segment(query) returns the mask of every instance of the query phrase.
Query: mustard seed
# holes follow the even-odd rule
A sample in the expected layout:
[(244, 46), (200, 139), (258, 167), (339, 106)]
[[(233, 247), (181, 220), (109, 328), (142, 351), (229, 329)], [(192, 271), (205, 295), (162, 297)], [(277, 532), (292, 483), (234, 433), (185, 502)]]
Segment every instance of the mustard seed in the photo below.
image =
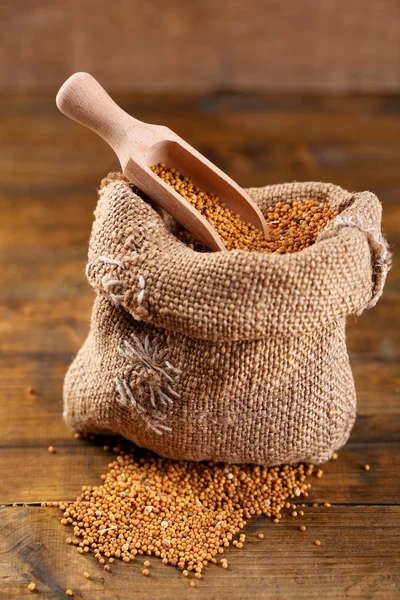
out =
[(332, 459), (335, 460), (337, 460), (339, 456), (340, 455), (336, 452), (335, 451), (332, 455)]
[(321, 478), (323, 474), (323, 470), (319, 469), (318, 469), (316, 473), (315, 474), (315, 475), (317, 478)]
[(146, 561), (143, 562), (145, 563), (143, 563), (145, 567), (150, 567), (150, 563), (147, 559)]
[(67, 589), (65, 593), (67, 594), (65, 595), (72, 597), (73, 595), (73, 591), (71, 589)]
[(51, 453), (55, 453), (56, 451), (54, 447), (53, 446), (49, 446), (48, 448), (48, 452)]
[(34, 592), (36, 588), (36, 584), (32, 582), (27, 586), (28, 591), (33, 592)]
[(302, 532), (306, 531), (306, 526), (303, 525), (299, 527), (299, 530)]
[[(165, 459), (149, 454), (145, 458), (132, 447), (128, 453), (120, 448), (114, 460), (109, 464), (107, 473), (101, 477), (101, 484), (97, 486), (83, 486), (80, 495), (74, 503), (63, 506), (63, 517), (72, 528), (75, 537), (73, 543), (80, 553), (92, 551), (101, 565), (116, 558), (128, 563), (138, 555), (156, 556), (165, 564), (170, 564), (182, 570), (201, 575), (203, 568), (209, 563), (216, 564), (217, 559), (230, 544), (242, 549), (247, 536), (241, 531), (251, 516), (265, 514), (279, 523), (282, 509), (298, 488), (304, 498), (309, 488), (306, 478), (314, 472), (312, 465), (283, 466), (267, 468), (256, 466), (230, 465), (227, 472), (224, 466)], [(224, 486), (229, 486), (229, 495), (226, 494)], [(233, 540), (234, 534), (239, 534), (239, 540)], [(227, 559), (221, 559), (221, 565), (227, 564)], [(227, 478), (226, 473), (231, 473), (233, 477)]]
[(84, 572), (83, 574), (84, 578), (89, 579), (90, 577), (88, 572)]
[(195, 587), (196, 585), (194, 581), (190, 581), (189, 585), (191, 586), (189, 587)]
[(258, 533), (258, 536), (256, 536), (260, 539), (264, 539), (264, 534), (262, 533)]
[(365, 464), (364, 466), (364, 470), (368, 471), (370, 470), (370, 466), (369, 464)]
[(147, 569), (143, 569), (142, 571), (142, 575), (147, 576), (149, 575), (149, 570)]
[(315, 540), (314, 544), (317, 546), (321, 546), (321, 541), (317, 539), (318, 540)]
[[(315, 242), (319, 231), (324, 228), (329, 220), (338, 215), (337, 211), (333, 211), (326, 203), (311, 199), (289, 203), (278, 203), (268, 209), (266, 215), (266, 220), (269, 225), (269, 234), (266, 235), (249, 223), (244, 222), (239, 215), (230, 210), (220, 198), (213, 193), (202, 189), (187, 177), (182, 174), (176, 169), (169, 168), (163, 163), (151, 167), (152, 171), (166, 183), (171, 186), (204, 216), (218, 233), (228, 251), (235, 249), (262, 252), (290, 253), (299, 251), (309, 246)], [(179, 236), (181, 240), (187, 243), (191, 248), (199, 248), (199, 244), (189, 232), (183, 230)], [(232, 478), (229, 472), (228, 479)]]

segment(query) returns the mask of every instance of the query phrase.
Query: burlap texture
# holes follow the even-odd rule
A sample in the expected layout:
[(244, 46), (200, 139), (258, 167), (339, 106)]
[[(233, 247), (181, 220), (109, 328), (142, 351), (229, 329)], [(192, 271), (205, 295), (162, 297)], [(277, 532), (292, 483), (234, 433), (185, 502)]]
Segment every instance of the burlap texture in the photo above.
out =
[(102, 182), (90, 243), (87, 277), (97, 294), (93, 309), (90, 333), (66, 375), (64, 388), (65, 420), (80, 432), (119, 434), (163, 456), (199, 460), (204, 459), (269, 465), (301, 461), (322, 462), (347, 441), (356, 415), (356, 395), (345, 342), (345, 318), (375, 304), (382, 292), (391, 257), (381, 231), (381, 204), (371, 192), (352, 194), (338, 187), (321, 183), (294, 183), (247, 190), (262, 210), (277, 202), (311, 197), (327, 202), (341, 213), (319, 236), (316, 244), (298, 253), (285, 255), (249, 253), (243, 251), (200, 253), (189, 249), (173, 235), (164, 218), (144, 199), (138, 196), (127, 182), (112, 176)]

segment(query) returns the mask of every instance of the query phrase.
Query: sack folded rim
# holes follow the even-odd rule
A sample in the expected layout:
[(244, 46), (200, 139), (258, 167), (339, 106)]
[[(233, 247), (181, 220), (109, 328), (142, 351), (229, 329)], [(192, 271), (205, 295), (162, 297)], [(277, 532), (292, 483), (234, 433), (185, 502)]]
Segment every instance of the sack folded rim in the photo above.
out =
[[(312, 246), (294, 254), (265, 254), (242, 251), (200, 253), (187, 247), (171, 233), (156, 210), (144, 199), (136, 194), (128, 181), (113, 177), (103, 180), (90, 245), (88, 279), (98, 292), (108, 294), (111, 301), (119, 303), (135, 317), (152, 323), (165, 329), (179, 332), (198, 338), (222, 341), (257, 339), (271, 335), (299, 334), (328, 324), (353, 313), (357, 314), (376, 303), (381, 294), (390, 262), (390, 253), (381, 232), (381, 204), (372, 192), (352, 193), (332, 184), (311, 182), (281, 184), (247, 190), (262, 209), (278, 201), (312, 197), (327, 201), (340, 212), (339, 217), (331, 221)], [(109, 284), (104, 290), (104, 281), (110, 281), (131, 250), (136, 256), (119, 274), (123, 293), (112, 295)], [(99, 248), (114, 262), (100, 263)]]

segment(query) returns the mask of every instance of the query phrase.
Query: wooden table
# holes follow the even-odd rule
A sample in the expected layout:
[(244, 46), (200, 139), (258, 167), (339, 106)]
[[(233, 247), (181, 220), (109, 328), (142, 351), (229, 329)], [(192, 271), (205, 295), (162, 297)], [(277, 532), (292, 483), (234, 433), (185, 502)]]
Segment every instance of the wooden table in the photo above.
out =
[[(337, 459), (325, 465), (323, 479), (312, 478), (313, 485), (303, 523), (308, 527), (305, 534), (298, 532), (299, 521), (287, 516), (278, 526), (263, 518), (248, 525), (248, 542), (242, 550), (228, 549), (229, 570), (210, 566), (194, 589), (176, 570), (152, 559), (151, 576), (143, 578), (139, 564), (114, 563), (107, 574), (92, 556), (81, 556), (64, 542), (66, 535), (57, 508), (40, 507), (42, 502), (74, 500), (83, 484), (96, 484), (110, 459), (98, 444), (78, 441), (62, 421), (62, 382), (65, 371), (86, 336), (93, 296), (83, 274), (98, 182), (108, 171), (118, 168), (113, 154), (99, 138), (57, 113), (52, 94), (37, 97), (3, 96), (0, 100), (0, 338), (1, 342), (0, 469), (0, 596), (7, 598), (64, 598), (67, 587), (82, 599), (138, 598), (267, 599), (367, 598), (392, 599), (400, 597), (400, 488), (399, 484), (400, 366), (400, 263), (396, 255), (383, 298), (374, 309), (348, 322), (348, 345), (358, 393), (358, 419), (350, 440)], [(392, 245), (400, 240), (400, 97), (302, 97), (219, 95), (213, 96), (118, 97), (124, 108), (145, 121), (167, 124), (212, 159), (241, 184), (255, 186), (295, 180), (331, 181), (351, 190), (371, 189), (384, 203), (384, 228)], [(27, 592), (28, 582), (36, 582), (36, 597)], [(332, 508), (313, 508), (311, 504), (331, 502)], [(266, 535), (264, 541), (255, 536), (260, 530)], [(56, 454), (48, 453), (48, 445), (56, 447)], [(317, 537), (323, 544), (318, 548), (312, 543)], [(92, 575), (89, 581), (82, 577), (84, 570)], [(362, 468), (366, 462), (372, 467), (368, 472)], [(37, 394), (26, 393), (31, 385)]]

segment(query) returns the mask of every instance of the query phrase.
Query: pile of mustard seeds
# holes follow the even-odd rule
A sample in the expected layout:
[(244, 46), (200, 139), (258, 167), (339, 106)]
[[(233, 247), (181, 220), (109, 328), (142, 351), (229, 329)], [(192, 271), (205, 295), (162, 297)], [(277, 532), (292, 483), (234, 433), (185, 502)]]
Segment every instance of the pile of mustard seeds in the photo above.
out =
[[(66, 541), (75, 545), (79, 553), (93, 552), (101, 564), (119, 559), (129, 562), (141, 555), (158, 557), (162, 562), (179, 568), (186, 577), (191, 570), (199, 580), (203, 569), (209, 563), (218, 563), (217, 559), (231, 544), (241, 549), (246, 537), (241, 531), (250, 517), (265, 515), (278, 523), (285, 508), (293, 516), (301, 516), (305, 513), (290, 500), (307, 496), (310, 485), (306, 480), (313, 470), (313, 466), (304, 464), (267, 468), (251, 465), (226, 465), (164, 459), (149, 453), (144, 456), (133, 447), (126, 451), (116, 446), (117, 457), (108, 467), (107, 474), (100, 476), (104, 483), (93, 487), (85, 486), (77, 500), (69, 505), (59, 505), (64, 514), (61, 523), (73, 527), (74, 538), (68, 537)], [(221, 567), (228, 568), (227, 559), (221, 559)]]
[[(238, 249), (252, 252), (275, 253), (283, 254), (297, 252), (315, 243), (318, 233), (325, 227), (329, 220), (335, 218), (338, 212), (330, 208), (327, 203), (312, 199), (307, 199), (290, 203), (278, 203), (268, 209), (265, 215), (266, 220), (269, 225), (269, 234), (266, 235), (251, 224), (245, 222), (214, 194), (202, 189), (176, 169), (167, 168), (163, 162), (158, 165), (151, 167), (152, 171), (181, 195), (201, 213), (215, 229), (228, 250)], [(202, 251), (204, 247), (196, 241), (191, 233), (184, 231), (179, 234), (180, 239), (193, 249)]]

